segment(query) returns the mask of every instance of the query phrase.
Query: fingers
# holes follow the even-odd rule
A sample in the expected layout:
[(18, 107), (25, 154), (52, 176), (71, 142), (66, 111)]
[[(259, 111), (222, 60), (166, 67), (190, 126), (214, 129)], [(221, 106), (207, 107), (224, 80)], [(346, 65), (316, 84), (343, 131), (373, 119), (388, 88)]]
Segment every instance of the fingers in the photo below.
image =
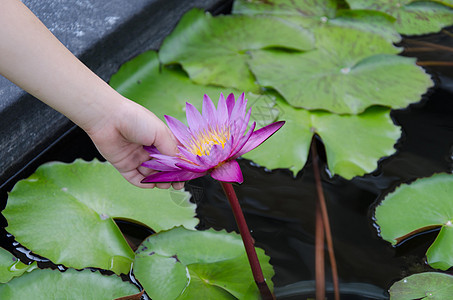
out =
[(157, 171), (155, 171), (151, 169), (140, 165), (137, 169), (137, 170), (143, 177), (144, 178), (156, 172)]
[(143, 183), (141, 182), (145, 177), (157, 172), (157, 171), (144, 167), (140, 171), (137, 167), (137, 169), (129, 172), (122, 173), (123, 177), (132, 184), (138, 187), (143, 188), (151, 189), (155, 187), (162, 189), (168, 189), (171, 187), (176, 190), (181, 190), (184, 186), (185, 182), (151, 183)]
[(156, 187), (162, 189), (169, 189), (172, 185), (174, 189), (181, 189), (185, 186), (183, 182), (165, 183), (140, 183), (144, 178), (156, 172), (156, 171), (140, 165), (150, 159), (148, 151), (144, 150), (142, 145), (153, 145), (158, 149), (160, 153), (167, 155), (177, 155), (177, 150), (178, 141), (168, 127), (155, 115), (150, 111), (134, 102), (126, 99), (125, 104), (125, 108), (130, 114), (122, 114), (132, 118), (121, 118), (118, 128), (121, 135), (125, 142), (129, 144), (129, 147), (137, 147), (125, 158), (123, 157), (122, 161), (127, 163), (124, 169), (120, 171), (127, 180), (136, 186), (143, 188), (152, 188)]
[(175, 190), (179, 190), (183, 188), (184, 187), (184, 183), (180, 182), (172, 183), (141, 183), (135, 184), (131, 182), (133, 184), (141, 188), (152, 188), (156, 187), (160, 189), (168, 189), (173, 186), (173, 187)]
[(185, 184), (185, 182), (173, 182), (172, 185), (175, 190), (179, 190), (183, 188)]

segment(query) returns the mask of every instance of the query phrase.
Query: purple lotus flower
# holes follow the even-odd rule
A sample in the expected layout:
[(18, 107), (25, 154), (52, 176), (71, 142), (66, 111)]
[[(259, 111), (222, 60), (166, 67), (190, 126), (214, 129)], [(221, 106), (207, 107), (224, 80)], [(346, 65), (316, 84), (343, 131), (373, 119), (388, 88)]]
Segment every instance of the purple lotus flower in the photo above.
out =
[(180, 143), (178, 155), (174, 156), (163, 155), (153, 146), (145, 148), (153, 159), (143, 163), (142, 165), (150, 168), (159, 171), (146, 177), (142, 182), (167, 182), (186, 181), (209, 174), (215, 179), (224, 182), (234, 182), (243, 183), (242, 173), (236, 159), (240, 156), (250, 151), (258, 146), (284, 125), (284, 121), (276, 122), (255, 131), (255, 121), (247, 132), (247, 129), (251, 114), (251, 109), (246, 113), (247, 102), (243, 94), (235, 101), (234, 95), (230, 94), (226, 100), (221, 93), (217, 109), (209, 97), (205, 94), (203, 100), (202, 115), (191, 103), (186, 103), (186, 116), (189, 127), (185, 126), (182, 122), (170, 116), (165, 116), (168, 126)]

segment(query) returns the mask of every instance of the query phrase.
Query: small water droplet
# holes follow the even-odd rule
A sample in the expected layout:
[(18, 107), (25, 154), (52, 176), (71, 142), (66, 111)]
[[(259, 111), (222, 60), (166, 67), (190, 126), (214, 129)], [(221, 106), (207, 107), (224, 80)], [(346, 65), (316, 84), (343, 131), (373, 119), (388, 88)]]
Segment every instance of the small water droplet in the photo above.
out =
[(60, 265), (57, 266), (58, 270), (63, 271), (67, 270), (66, 269), (64, 266)]
[(21, 262), (19, 261), (21, 260), (17, 260), (14, 264), (10, 266), (8, 270), (11, 272), (16, 272), (21, 271), (28, 268), (33, 269), (36, 267), (33, 265), (28, 265)]
[(109, 217), (107, 214), (101, 213), (100, 216), (101, 219), (104, 220), (108, 219)]
[(453, 225), (451, 221), (449, 219), (445, 224), (445, 226), (452, 227)]
[(47, 262), (50, 260), (43, 258), (39, 258), (41, 257), (36, 256), (29, 250), (23, 247), (17, 247), (16, 250), (17, 251), (25, 255), (28, 259), (40, 262)]
[(340, 73), (347, 74), (349, 73), (351, 69), (348, 67), (344, 67), (346, 68), (342, 68), (340, 71), (342, 72)]
[(325, 166), (324, 171), (328, 174), (329, 178), (333, 178), (334, 176), (334, 175), (329, 169), (327, 166)]
[(260, 165), (252, 161), (250, 161), (249, 164), (254, 167), (262, 167)]
[(126, 270), (127, 268), (128, 272), (129, 272), (132, 266), (132, 261), (130, 258), (121, 256), (114, 256), (110, 258), (110, 270)]
[(63, 187), (62, 189), (61, 187), (61, 191), (66, 192), (68, 191), (68, 188), (67, 187)]
[(326, 23), (328, 20), (328, 18), (326, 16), (322, 16), (320, 19), (322, 23)]

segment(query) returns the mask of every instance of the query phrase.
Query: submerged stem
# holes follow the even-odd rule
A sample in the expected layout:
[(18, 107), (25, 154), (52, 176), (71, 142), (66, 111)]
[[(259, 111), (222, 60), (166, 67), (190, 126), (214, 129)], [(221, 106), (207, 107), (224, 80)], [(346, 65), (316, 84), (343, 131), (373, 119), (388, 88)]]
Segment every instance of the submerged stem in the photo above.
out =
[[(423, 41), (407, 39), (406, 42), (426, 47), (429, 47), (435, 50), (441, 50), (446, 51), (453, 52), (453, 47), (451, 47), (434, 43)], [(407, 48), (410, 49), (410, 47)]]
[(271, 292), (265, 281), (263, 273), (255, 250), (254, 243), (247, 225), (234, 189), (231, 183), (224, 182), (220, 181), (222, 187), (229, 201), (231, 207), (243, 241), (247, 255), (251, 268), (253, 276), (258, 287), (260, 293), (263, 300), (268, 300), (275, 299), (275, 297)]
[(316, 293), (316, 300), (325, 300), (325, 263), (324, 250), (325, 252), (324, 243), (324, 237), (325, 239), (324, 230), (321, 208), (320, 209), (319, 201), (317, 201), (316, 206), (316, 212), (315, 217), (316, 221), (315, 232), (315, 271)]
[(446, 66), (450, 67), (453, 66), (453, 62), (447, 61), (420, 61), (416, 63), (418, 64), (416, 65), (423, 66)]
[(331, 267), (334, 290), (335, 296), (335, 300), (339, 300), (340, 298), (338, 276), (337, 267), (334, 252), (332, 237), (326, 204), (321, 182), (321, 179), (318, 162), (318, 156), (315, 139), (313, 140), (311, 146), (313, 165), (314, 174), (318, 196), (318, 201), (320, 209), (322, 216), (322, 224), (324, 228)]

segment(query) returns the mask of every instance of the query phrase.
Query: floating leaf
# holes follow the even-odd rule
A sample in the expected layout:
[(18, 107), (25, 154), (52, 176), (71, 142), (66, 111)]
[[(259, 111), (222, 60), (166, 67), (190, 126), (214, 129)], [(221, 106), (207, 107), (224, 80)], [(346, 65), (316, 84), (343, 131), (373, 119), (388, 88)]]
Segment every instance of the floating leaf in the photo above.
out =
[(386, 196), (379, 206), (377, 206), (375, 216), (376, 222), (380, 227), (380, 233), (383, 239), (387, 240), (394, 245), (415, 234), (433, 228), (442, 227), (436, 239), (427, 252), (428, 263), (434, 268), (445, 270), (453, 265), (453, 229), (453, 175), (449, 174), (438, 174), (431, 177), (420, 179), (410, 184), (404, 184), (399, 187), (393, 192)]
[(415, 274), (405, 278), (393, 284), (389, 291), (391, 300), (430, 299), (450, 299), (453, 294), (453, 276), (447, 274), (431, 272), (427, 272), (425, 273)]
[(85, 299), (110, 300), (120, 297), (137, 293), (138, 289), (134, 285), (122, 281), (120, 277), (116, 276), (104, 276), (97, 272), (93, 272), (89, 270), (77, 271), (72, 269), (62, 272), (56, 270), (42, 269), (25, 274), (20, 277), (16, 278), (5, 284), (0, 284), (0, 294), (3, 299), (32, 299), (36, 300), (61, 299)]
[(192, 229), (198, 222), (194, 217), (195, 205), (183, 206), (178, 204), (183, 197), (188, 202), (190, 194), (185, 192), (154, 189), (148, 190), (132, 186), (110, 164), (97, 161), (89, 162), (78, 160), (74, 164), (52, 163), (43, 165), (28, 179), (19, 181), (9, 195), (6, 208), (3, 213), (8, 221), (7, 230), (14, 235), (19, 242), (26, 247), (58, 264), (62, 264), (79, 269), (86, 267), (95, 267), (113, 271), (117, 273), (128, 273), (135, 256), (113, 219), (118, 218), (140, 223), (156, 231), (168, 229), (181, 224)]
[[(189, 79), (185, 73), (178, 69), (162, 67), (160, 70), (156, 52), (150, 51), (142, 54), (123, 65), (117, 73), (113, 75), (109, 84), (124, 96), (135, 101), (151, 110), (160, 118), (164, 121), (164, 115), (170, 115), (186, 123), (185, 103), (189, 102), (200, 109), (202, 105), (203, 94), (208, 94), (216, 103), (220, 93), (224, 93), (225, 96), (233, 92), (238, 97), (242, 92), (234, 89), (230, 89), (211, 86), (204, 86), (195, 84)], [(274, 107), (276, 96), (269, 93), (259, 94), (255, 94), (248, 92), (246, 96), (249, 106), (253, 106), (252, 115), (252, 120), (256, 121), (259, 126), (264, 126), (269, 124), (276, 119), (278, 112)]]
[(415, 64), (415, 59), (390, 54), (397, 51), (392, 45), (379, 36), (350, 29), (330, 28), (324, 27), (317, 30), (317, 38), (318, 50), (305, 53), (287, 53), (280, 51), (254, 51), (250, 63), (251, 69), (256, 76), (259, 83), (264, 86), (276, 89), (291, 105), (308, 109), (322, 109), (337, 113), (351, 113), (356, 114), (362, 112), (368, 107), (374, 105), (382, 105), (394, 108), (403, 108), (411, 103), (419, 101), (428, 88), (433, 85), (429, 75), (420, 67)]
[(175, 63), (180, 63), (193, 81), (199, 84), (213, 84), (226, 87), (231, 87), (246, 91), (259, 91), (258, 87), (246, 64), (248, 57), (246, 51), (271, 47), (279, 47), (300, 50), (313, 49), (313, 38), (311, 33), (299, 27), (271, 17), (260, 17), (238, 16), (229, 15), (214, 17), (202, 11), (194, 9), (184, 15), (175, 29), (164, 41), (159, 52), (159, 57), (164, 64)]
[(453, 0), (438, 0), (435, 2), (437, 2), (450, 7), (453, 7)]
[(142, 292), (132, 295), (130, 295), (114, 299), (115, 300), (141, 300), (144, 293), (144, 290), (140, 291)]
[[(453, 9), (436, 2), (432, 1), (425, 1), (403, 0), (402, 1), (386, 0), (377, 1), (371, 0), (346, 0), (352, 9), (365, 9), (378, 10), (387, 13), (396, 18), (395, 27), (399, 33), (409, 35), (415, 35), (439, 32), (443, 27), (448, 26), (453, 24)], [(449, 1), (445, 1), (446, 5)]]
[(335, 26), (350, 28), (367, 32), (382, 36), (388, 41), (393, 43), (397, 43), (401, 41), (401, 37), (394, 27), (395, 18), (392, 17), (387, 14), (378, 11), (362, 10), (352, 10), (346, 9), (337, 11), (336, 17), (328, 20), (327, 24)]
[[(143, 286), (150, 297), (155, 300), (164, 299), (235, 299), (258, 298), (258, 290), (254, 281), (242, 241), (239, 235), (222, 231), (209, 230), (203, 231), (194, 231), (179, 227), (169, 231), (156, 234), (144, 241), (137, 251), (134, 266), (134, 274)], [(265, 278), (269, 282), (274, 273), (269, 261), (263, 250), (256, 248), (257, 252)], [(250, 295), (250, 288), (254, 291)]]
[(318, 134), (323, 141), (326, 149), (328, 167), (331, 173), (340, 175), (347, 179), (368, 173), (376, 169), (378, 159), (395, 153), (393, 146), (401, 133), (400, 128), (394, 125), (389, 115), (390, 110), (379, 107), (370, 108), (360, 115), (337, 115), (319, 111), (310, 111), (294, 108), (279, 100), (277, 104), (280, 111), (281, 119), (286, 121), (285, 125), (267, 141), (259, 147), (248, 153), (244, 157), (270, 169), (283, 168), (288, 168), (296, 173), (305, 165), (312, 137), (314, 133)]
[(9, 281), (14, 277), (21, 276), (25, 271), (29, 272), (37, 267), (36, 261), (29, 265), (23, 263), (12, 255), (11, 253), (4, 249), (0, 247), (0, 283), (5, 283)]
[(327, 24), (342, 27), (347, 27), (369, 32), (383, 36), (389, 41), (394, 42), (400, 41), (401, 37), (394, 28), (393, 24), (396, 19), (386, 14), (381, 12), (366, 10), (351, 10), (347, 9), (337, 10), (337, 1), (327, 0), (296, 1), (288, 0), (268, 0), (264, 1), (260, 0), (238, 0), (234, 2), (233, 9), (233, 14), (260, 15), (267, 15), (278, 16), (285, 20), (307, 28), (315, 28)]
[(233, 5), (233, 14), (249, 14), (253, 15), (262, 14), (285, 15), (295, 15), (309, 17), (317, 17), (321, 16), (332, 17), (334, 16), (337, 8), (337, 0), (307, 0), (303, 1), (285, 0), (236, 0)]

